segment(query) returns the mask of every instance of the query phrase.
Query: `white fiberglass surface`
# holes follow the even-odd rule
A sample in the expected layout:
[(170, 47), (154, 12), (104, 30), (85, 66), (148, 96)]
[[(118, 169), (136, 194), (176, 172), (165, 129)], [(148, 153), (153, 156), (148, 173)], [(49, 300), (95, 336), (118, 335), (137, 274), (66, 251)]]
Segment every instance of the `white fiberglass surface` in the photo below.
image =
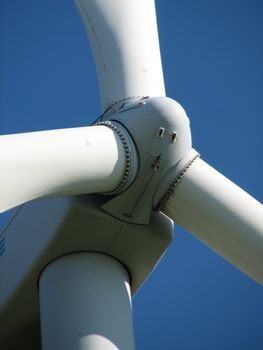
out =
[(252, 197), (238, 186), (200, 159), (197, 159), (186, 172), (181, 181), (167, 202), (164, 211), (164, 212), (191, 233), (258, 282), (263, 284), (263, 205)]
[(97, 70), (97, 74), (100, 87), (101, 101), (103, 109), (108, 107), (117, 100), (133, 96), (164, 96), (165, 92), (156, 20), (155, 5), (153, 0), (112, 0), (108, 1), (96, 0), (77, 0), (76, 2), (88, 34)]
[(102, 126), (86, 127), (65, 129), (9, 135), (0, 136), (0, 165), (1, 169), (0, 178), (0, 210), (3, 211), (33, 199), (51, 195), (60, 195), (89, 193), (109, 191), (115, 189), (120, 182), (125, 170), (125, 154), (122, 142), (112, 129)]

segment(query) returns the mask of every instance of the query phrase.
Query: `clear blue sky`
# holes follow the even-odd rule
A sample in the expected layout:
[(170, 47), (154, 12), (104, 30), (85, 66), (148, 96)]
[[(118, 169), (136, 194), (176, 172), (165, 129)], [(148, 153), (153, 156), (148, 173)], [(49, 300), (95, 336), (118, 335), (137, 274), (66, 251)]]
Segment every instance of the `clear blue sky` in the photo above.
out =
[[(157, 4), (159, 31), (167, 94), (182, 103), (191, 119), (193, 144), (205, 160), (262, 202), (263, 198), (262, 132), (263, 126), (263, 2), (259, 0), (183, 0), (158, 0)], [(100, 113), (98, 91), (94, 66), (84, 29), (72, 0), (54, 1), (25, 0), (19, 1), (0, 0), (1, 49), (0, 78), (0, 130), (2, 134), (88, 125)], [(174, 241), (164, 258), (134, 299), (134, 316), (137, 350), (145, 350), (263, 350), (263, 288), (244, 275), (179, 227), (175, 227)], [(0, 222), (4, 223), (7, 215), (1, 215)]]

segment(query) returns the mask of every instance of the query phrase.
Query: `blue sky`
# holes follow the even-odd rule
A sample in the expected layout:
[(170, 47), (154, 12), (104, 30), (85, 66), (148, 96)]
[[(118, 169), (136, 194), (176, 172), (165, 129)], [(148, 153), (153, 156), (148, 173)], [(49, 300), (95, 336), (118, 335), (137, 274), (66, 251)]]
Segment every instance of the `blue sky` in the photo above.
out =
[[(263, 198), (262, 132), (263, 128), (263, 3), (259, 0), (183, 0), (158, 0), (157, 5), (159, 32), (167, 95), (179, 101), (185, 108), (191, 120), (193, 145), (201, 153), (202, 158), (262, 202)], [(72, 1), (0, 0), (1, 49), (0, 68), (0, 130), (2, 134), (88, 125), (101, 112), (95, 70), (84, 28)], [(263, 346), (263, 288), (244, 275), (182, 229), (176, 225), (174, 241), (158, 266), (134, 299), (134, 315), (137, 349), (196, 350), (261, 350)], [(8, 214), (0, 216), (2, 226), (7, 218)]]

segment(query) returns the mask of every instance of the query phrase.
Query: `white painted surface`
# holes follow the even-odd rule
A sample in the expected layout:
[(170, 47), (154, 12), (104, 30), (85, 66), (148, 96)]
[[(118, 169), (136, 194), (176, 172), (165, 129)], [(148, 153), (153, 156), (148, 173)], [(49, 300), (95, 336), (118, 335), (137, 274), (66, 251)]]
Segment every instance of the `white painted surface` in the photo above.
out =
[[(31, 349), (31, 343), (40, 344), (40, 336), (38, 331), (39, 317), (38, 279), (44, 267), (56, 258), (74, 252), (81, 252), (91, 251), (109, 255), (122, 263), (129, 271), (131, 292), (134, 295), (151, 273), (171, 242), (173, 233), (173, 222), (163, 214), (153, 212), (149, 225), (136, 225), (119, 221), (99, 208), (107, 198), (106, 196), (90, 195), (88, 196), (74, 196), (42, 199), (28, 203), (20, 207), (12, 221), (4, 231), (4, 242), (5, 250), (0, 259), (0, 325), (4, 325), (0, 330), (0, 349), (18, 350), (22, 338), (23, 344), (22, 349)], [(41, 347), (35, 345), (32, 349), (36, 350)]]
[(88, 33), (89, 39), (97, 69), (97, 74), (100, 88), (102, 108), (105, 109), (117, 100), (131, 96), (164, 96), (165, 92), (159, 46), (154, 0), (75, 0)]
[(121, 181), (125, 171), (126, 161), (124, 148), (120, 139), (114, 131), (104, 126), (87, 127), (35, 132), (0, 136), (0, 212), (33, 199), (51, 195), (60, 195), (101, 192), (112, 190), (118, 186)]
[(42, 350), (75, 350), (115, 350), (120, 349), (131, 350), (135, 349), (132, 320), (130, 291), (128, 274), (126, 270), (117, 260), (105, 255), (94, 253), (75, 253), (57, 259), (47, 266), (40, 278), (40, 297), (42, 344)]
[(206, 163), (198, 158), (187, 171), (183, 177), (181, 182), (165, 205), (164, 213), (173, 219), (179, 224), (207, 245), (231, 262), (241, 270), (263, 285), (263, 205)]

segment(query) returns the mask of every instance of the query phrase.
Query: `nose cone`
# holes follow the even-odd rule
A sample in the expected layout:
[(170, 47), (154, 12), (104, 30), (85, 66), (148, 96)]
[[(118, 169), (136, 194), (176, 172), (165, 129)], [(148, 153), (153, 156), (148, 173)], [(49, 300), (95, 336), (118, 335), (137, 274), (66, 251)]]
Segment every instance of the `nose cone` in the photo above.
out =
[[(166, 175), (173, 169), (172, 175), (175, 176), (181, 172), (189, 162), (188, 155), (192, 150), (189, 120), (183, 108), (175, 101), (166, 97), (153, 97), (151, 98), (140, 98), (134, 99), (131, 103), (130, 99), (125, 100), (120, 104), (113, 105), (110, 113), (107, 113), (106, 118), (113, 122), (123, 125), (129, 132), (134, 142), (138, 152), (139, 162), (139, 170), (136, 178), (130, 187), (102, 206), (104, 210), (114, 216), (124, 221), (139, 224), (148, 224), (152, 209), (156, 207), (154, 196), (158, 186), (158, 192), (156, 198), (157, 203), (160, 198), (164, 195), (169, 187), (169, 183), (167, 183)], [(165, 184), (160, 187), (159, 183), (165, 178)], [(169, 175), (168, 181), (172, 180)]]

